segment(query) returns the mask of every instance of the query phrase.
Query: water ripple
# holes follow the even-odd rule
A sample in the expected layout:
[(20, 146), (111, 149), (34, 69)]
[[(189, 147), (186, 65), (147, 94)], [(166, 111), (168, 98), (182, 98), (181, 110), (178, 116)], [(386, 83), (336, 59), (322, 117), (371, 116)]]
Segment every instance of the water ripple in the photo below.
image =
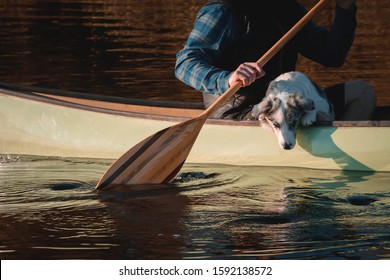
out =
[(365, 173), (324, 171), (306, 169), (226, 166), (222, 165), (185, 165), (180, 176), (173, 184), (126, 186), (117, 186), (108, 191), (95, 192), (94, 187), (98, 179), (108, 167), (110, 161), (93, 161), (86, 159), (45, 158), (21, 156), (17, 158), (9, 154), (0, 166), (0, 257), (5, 258), (90, 258), (171, 259), (182, 258), (203, 259), (212, 258), (323, 259), (343, 258), (348, 259), (378, 259), (390, 257), (389, 238), (390, 191), (388, 187), (389, 175), (385, 173), (369, 174)]

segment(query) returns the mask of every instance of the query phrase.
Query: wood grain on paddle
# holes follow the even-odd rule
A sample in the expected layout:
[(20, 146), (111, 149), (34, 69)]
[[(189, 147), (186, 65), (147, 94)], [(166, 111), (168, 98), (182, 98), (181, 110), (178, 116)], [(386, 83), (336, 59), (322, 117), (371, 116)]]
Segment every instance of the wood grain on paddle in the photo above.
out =
[[(210, 107), (197, 117), (162, 130), (145, 139), (136, 145), (120, 157), (107, 171), (99, 181), (96, 187), (99, 190), (111, 185), (155, 184), (171, 182), (177, 174), (187, 158), (198, 135), (204, 124), (211, 115), (217, 110), (243, 86), (240, 81), (233, 85), (214, 102)], [(294, 37), (329, 0), (321, 0), (265, 54), (256, 62), (261, 68)]]

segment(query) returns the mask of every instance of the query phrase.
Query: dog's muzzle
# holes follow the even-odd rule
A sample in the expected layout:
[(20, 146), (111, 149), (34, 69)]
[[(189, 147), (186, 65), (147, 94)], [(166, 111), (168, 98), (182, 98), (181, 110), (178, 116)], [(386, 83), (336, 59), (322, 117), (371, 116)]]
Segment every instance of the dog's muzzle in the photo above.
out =
[(296, 146), (292, 143), (284, 143), (282, 146), (283, 149), (286, 150), (290, 150), (294, 148), (292, 147)]

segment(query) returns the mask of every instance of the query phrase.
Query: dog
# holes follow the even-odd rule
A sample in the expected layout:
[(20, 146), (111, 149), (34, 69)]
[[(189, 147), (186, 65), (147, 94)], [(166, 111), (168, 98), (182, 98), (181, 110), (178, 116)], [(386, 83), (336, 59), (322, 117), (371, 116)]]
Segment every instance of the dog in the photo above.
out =
[(299, 126), (309, 126), (318, 121), (333, 121), (335, 116), (332, 104), (328, 100), (323, 89), (314, 84), (306, 75), (300, 72), (293, 71), (282, 74), (270, 83), (263, 100), (252, 108), (252, 116), (260, 121), (261, 126), (271, 128), (277, 137), (279, 145), (286, 150), (290, 150), (294, 148), (296, 141), (296, 134)]

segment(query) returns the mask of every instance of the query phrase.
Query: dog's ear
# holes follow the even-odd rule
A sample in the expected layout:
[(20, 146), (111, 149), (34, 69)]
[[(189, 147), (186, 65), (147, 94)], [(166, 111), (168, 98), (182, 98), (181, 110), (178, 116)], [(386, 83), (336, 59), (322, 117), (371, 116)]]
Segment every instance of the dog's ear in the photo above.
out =
[(296, 98), (297, 107), (301, 109), (304, 112), (311, 111), (315, 109), (315, 104), (313, 100), (309, 98), (307, 98), (297, 95)]
[(256, 119), (260, 119), (260, 120), (264, 119), (265, 115), (267, 115), (271, 110), (273, 106), (273, 104), (272, 100), (270, 96), (267, 96), (263, 98), (263, 100), (258, 104), (254, 105), (253, 109), (252, 110), (252, 114)]

